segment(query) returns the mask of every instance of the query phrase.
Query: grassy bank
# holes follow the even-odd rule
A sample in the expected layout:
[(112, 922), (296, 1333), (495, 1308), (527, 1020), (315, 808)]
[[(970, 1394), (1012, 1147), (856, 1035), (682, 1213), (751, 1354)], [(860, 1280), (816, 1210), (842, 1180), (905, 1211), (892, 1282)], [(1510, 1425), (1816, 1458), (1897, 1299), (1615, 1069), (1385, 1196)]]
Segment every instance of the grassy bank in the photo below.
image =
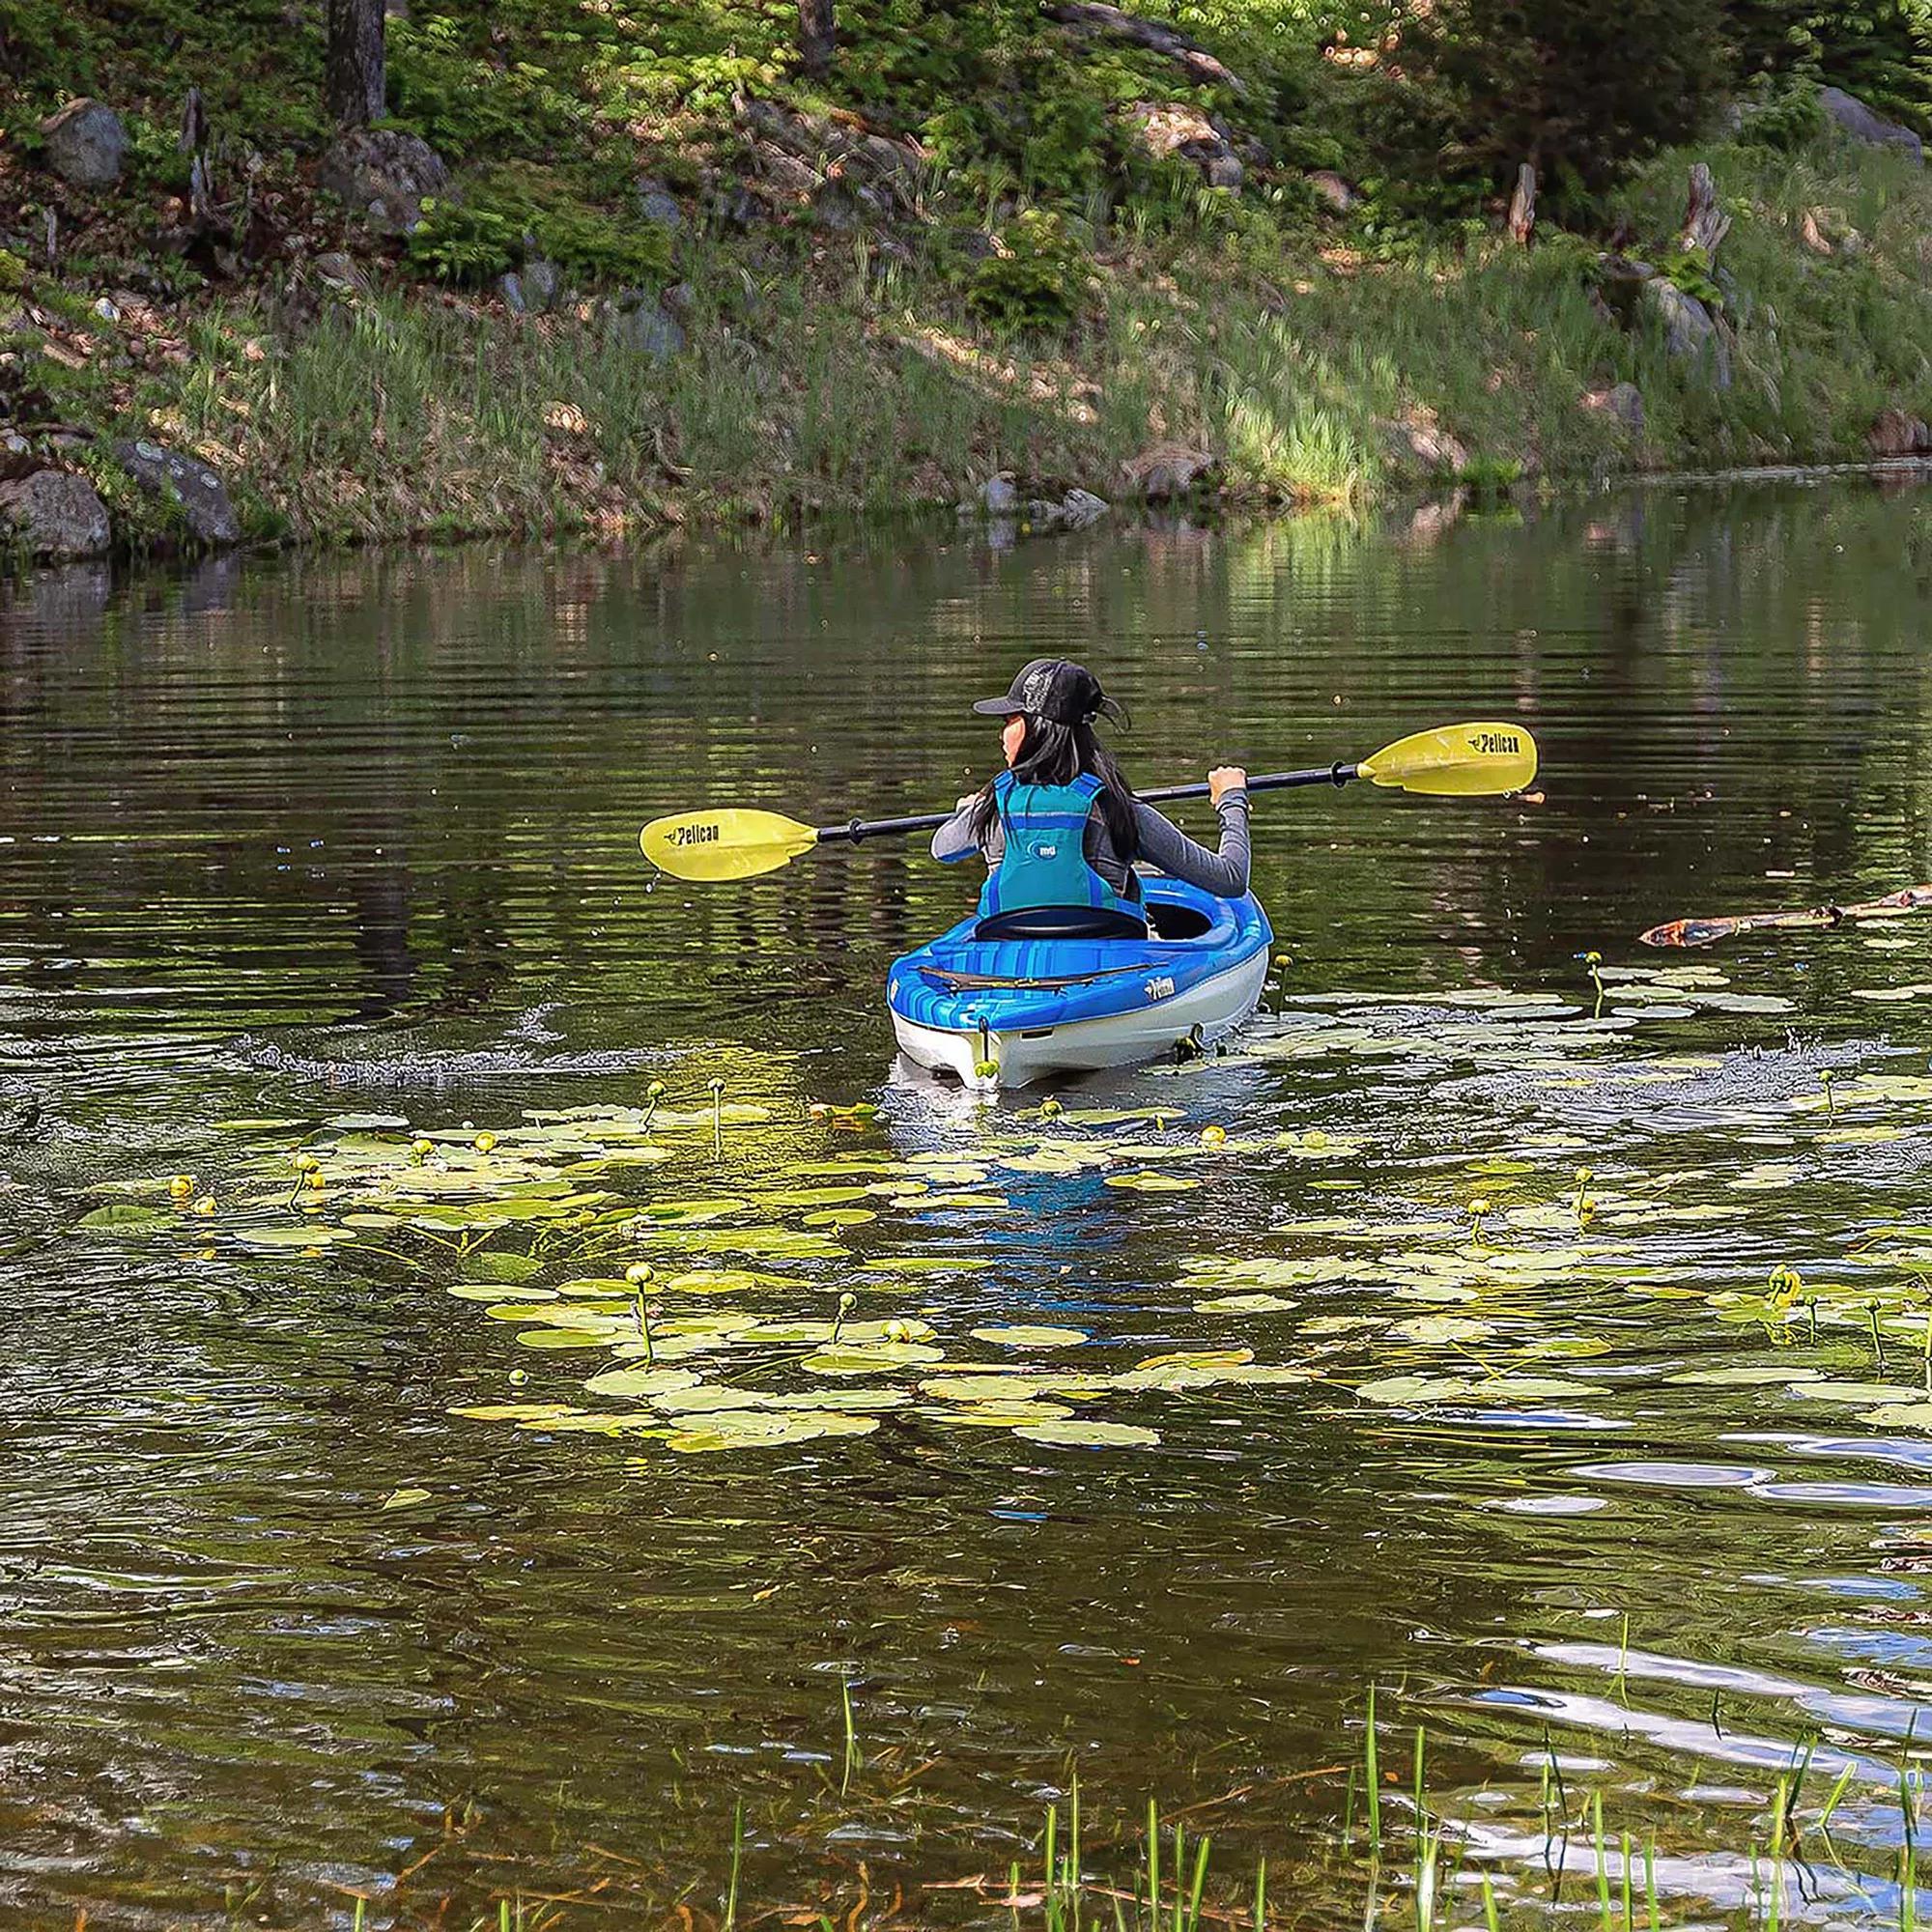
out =
[[(176, 506), (137, 487), (112, 454), (115, 439), (149, 437), (218, 471), (251, 538), (330, 542), (885, 513), (958, 500), (1003, 470), (1027, 494), (1132, 495), (1149, 448), (1173, 444), (1212, 458), (1203, 489), (1236, 502), (1362, 502), (1402, 484), (1460, 480), (1492, 488), (1627, 471), (1857, 459), (1878, 411), (1932, 412), (1932, 183), (1912, 158), (1813, 128), (1771, 140), (1748, 117), (1729, 139), (1661, 155), (1595, 213), (1590, 235), (1545, 226), (1521, 248), (1489, 216), (1432, 226), (1395, 217), (1372, 193), (1339, 212), (1309, 189), (1323, 102), (1303, 90), (1306, 125), (1269, 120), (1238, 190), (1208, 187), (1188, 164), (1114, 161), (1101, 187), (1069, 173), (1053, 200), (978, 150), (951, 159), (939, 111), (915, 116), (919, 167), (895, 204), (826, 215), (836, 161), (786, 209), (742, 128), (746, 87), (823, 116), (828, 102), (788, 83), (772, 15), (720, 16), (639, 74), (579, 54), (575, 66), (479, 65), (433, 15), (402, 38), (403, 104), (458, 162), (456, 182), (414, 238), (374, 236), (313, 185), (316, 118), (289, 75), (317, 50), (264, 39), (245, 23), (215, 122), (237, 130), (216, 153), (226, 181), (254, 169), (231, 250), (155, 241), (179, 213), (182, 158), (167, 140), (168, 102), (215, 54), (189, 38), (145, 60), (89, 13), (91, 65), (43, 58), (14, 92), (0, 169), (0, 397), (16, 436), (11, 461), (87, 470), (132, 549), (184, 539)], [(27, 110), (82, 82), (135, 98), (131, 175), (105, 197), (52, 186), (21, 128)], [(1674, 355), (1650, 310), (1618, 316), (1604, 260), (1607, 235), (1710, 303), (1732, 370), (1722, 386), (1710, 355)], [(1137, 50), (1068, 64), (1054, 87), (1103, 102), (1155, 89), (1205, 109), (1230, 99)], [(1677, 247), (1690, 160), (1708, 160), (1732, 226), (1714, 261)], [(939, 81), (883, 71), (888, 36), (860, 22), (848, 58), (852, 92), (923, 101)], [(661, 359), (633, 346), (608, 298), (624, 282), (675, 320), (684, 345)], [(567, 296), (552, 314), (516, 314), (497, 278), (539, 253), (562, 263)], [(641, 165), (684, 211), (674, 230), (641, 220), (629, 199)], [(754, 223), (718, 213), (739, 179), (765, 193)], [(50, 213), (64, 237), (49, 267), (37, 240)], [(258, 259), (242, 239), (268, 223)]]

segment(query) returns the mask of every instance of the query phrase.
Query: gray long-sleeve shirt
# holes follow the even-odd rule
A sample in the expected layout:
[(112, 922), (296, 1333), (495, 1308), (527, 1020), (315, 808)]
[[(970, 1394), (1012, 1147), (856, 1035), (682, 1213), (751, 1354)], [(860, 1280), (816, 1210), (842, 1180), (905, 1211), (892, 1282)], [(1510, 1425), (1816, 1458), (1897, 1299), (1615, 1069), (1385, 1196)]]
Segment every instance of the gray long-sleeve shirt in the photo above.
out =
[[(1218, 853), (1208, 849), (1188, 837), (1151, 806), (1136, 801), (1133, 809), (1139, 842), (1138, 860), (1221, 897), (1236, 897), (1247, 891), (1250, 871), (1249, 799), (1245, 788), (1227, 792), (1217, 809), (1220, 831)], [(1091, 812), (1083, 838), (1086, 862), (1122, 895), (1133, 896), (1129, 866), (1119, 857), (1100, 812)], [(970, 830), (971, 806), (963, 806), (933, 835), (932, 856), (944, 863), (957, 863), (980, 850)], [(1004, 852), (1003, 831), (996, 819), (989, 832), (983, 854), (989, 867), (997, 867)]]

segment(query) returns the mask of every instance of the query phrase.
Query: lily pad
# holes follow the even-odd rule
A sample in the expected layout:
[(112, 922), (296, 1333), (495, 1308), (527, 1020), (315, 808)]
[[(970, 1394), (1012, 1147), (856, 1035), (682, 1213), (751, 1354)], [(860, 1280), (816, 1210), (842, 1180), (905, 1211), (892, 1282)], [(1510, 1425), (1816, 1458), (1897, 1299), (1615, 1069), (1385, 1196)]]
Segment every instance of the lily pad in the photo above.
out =
[(1107, 1176), (1104, 1184), (1118, 1189), (1147, 1192), (1175, 1192), (1198, 1189), (1202, 1184), (1198, 1179), (1148, 1170)]
[(1045, 1325), (1011, 1324), (976, 1327), (970, 1331), (973, 1338), (989, 1345), (1023, 1350), (1053, 1350), (1080, 1345), (1090, 1339), (1088, 1332), (1079, 1328)]
[(1162, 1440), (1157, 1431), (1134, 1425), (1076, 1418), (1023, 1424), (1014, 1433), (1028, 1441), (1048, 1446), (1096, 1448), (1155, 1446)]
[(676, 1430), (666, 1438), (668, 1447), (676, 1453), (691, 1454), (786, 1446), (825, 1436), (858, 1436), (873, 1433), (880, 1425), (875, 1417), (834, 1412), (776, 1412), (753, 1409), (721, 1411), (706, 1417), (702, 1425)]

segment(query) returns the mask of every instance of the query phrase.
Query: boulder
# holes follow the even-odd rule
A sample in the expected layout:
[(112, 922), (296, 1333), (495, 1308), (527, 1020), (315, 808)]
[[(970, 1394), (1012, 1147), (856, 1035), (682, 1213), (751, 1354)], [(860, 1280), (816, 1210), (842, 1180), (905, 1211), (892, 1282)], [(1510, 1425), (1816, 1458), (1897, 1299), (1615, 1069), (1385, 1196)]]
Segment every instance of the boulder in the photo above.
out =
[(1068, 528), (1084, 528), (1095, 523), (1108, 512), (1110, 506), (1106, 500), (1083, 489), (1076, 488), (1069, 491), (1059, 506), (1061, 521)]
[(521, 276), (513, 270), (500, 275), (496, 282), (497, 291), (506, 306), (513, 315), (526, 314), (528, 305), (526, 298)]
[(685, 226), (685, 217), (682, 208), (664, 182), (656, 177), (644, 177), (638, 182), (636, 189), (639, 214), (646, 222), (671, 233), (676, 233)]
[(97, 557), (107, 553), (112, 535), (107, 509), (88, 477), (74, 472), (41, 469), (24, 477), (0, 482), (0, 520), (11, 526), (36, 560), (62, 562)]
[(315, 272), (331, 292), (340, 295), (347, 294), (366, 297), (373, 292), (369, 278), (350, 255), (341, 251), (328, 251), (314, 257), (312, 265)]
[(980, 508), (987, 517), (1008, 517), (1017, 514), (1019, 507), (1019, 497), (1011, 476), (1005, 471), (987, 479), (979, 492)]
[(1455, 437), (1418, 411), (1399, 419), (1384, 419), (1377, 424), (1386, 451), (1397, 469), (1433, 475), (1458, 475), (1468, 468), (1470, 460), (1466, 447)]
[(1245, 179), (1245, 168), (1234, 150), (1228, 129), (1191, 103), (1137, 101), (1122, 110), (1133, 132), (1143, 149), (1156, 159), (1171, 156), (1193, 163), (1210, 186), (1238, 189)]
[(687, 338), (681, 324), (668, 312), (657, 296), (644, 291), (631, 290), (620, 293), (612, 313), (611, 333), (621, 345), (661, 364), (684, 350)]
[(1216, 466), (1216, 460), (1209, 451), (1177, 441), (1153, 443), (1122, 466), (1126, 481), (1140, 495), (1150, 500), (1165, 500), (1183, 496), (1207, 478)]
[(1932, 452), (1932, 429), (1925, 421), (1895, 407), (1889, 407), (1880, 411), (1866, 434), (1866, 442), (1873, 456), (1882, 459), (1905, 458)]
[(1827, 86), (1819, 90), (1818, 103), (1833, 121), (1855, 139), (1869, 145), (1897, 147), (1922, 165), (1923, 152), (1920, 137), (1911, 129), (1885, 118), (1856, 97), (1838, 88)]
[(1591, 412), (1608, 415), (1634, 435), (1640, 435), (1646, 426), (1646, 411), (1641, 391), (1632, 383), (1621, 382), (1586, 391), (1580, 399), (1581, 407)]
[(98, 99), (83, 98), (71, 101), (43, 122), (41, 128), (47, 163), (61, 178), (77, 186), (101, 187), (111, 185), (121, 175), (128, 141), (119, 115)]
[(383, 233), (409, 234), (420, 223), (422, 199), (440, 191), (448, 185), (448, 170), (434, 149), (417, 135), (395, 129), (362, 128), (342, 135), (326, 153), (318, 172), (318, 184)]
[(548, 313), (557, 306), (564, 293), (561, 271), (555, 264), (543, 257), (532, 255), (524, 264), (520, 273), (521, 293), (529, 311), (535, 313)]
[(1337, 214), (1348, 214), (1360, 205), (1361, 197), (1358, 191), (1338, 173), (1326, 169), (1314, 172), (1307, 177), (1309, 188)]
[(849, 233), (859, 228), (865, 211), (856, 194), (841, 182), (834, 180), (818, 185), (811, 192), (811, 217), (814, 224), (834, 233)]
[(140, 488), (178, 504), (189, 530), (198, 542), (213, 546), (232, 545), (242, 538), (241, 524), (219, 474), (205, 464), (144, 440), (123, 440), (113, 443), (115, 457)]
[(1643, 301), (1663, 327), (1667, 351), (1674, 355), (1703, 359), (1717, 387), (1728, 388), (1732, 381), (1728, 346), (1714, 317), (1699, 299), (1685, 293), (1664, 277), (1657, 276), (1643, 284)]

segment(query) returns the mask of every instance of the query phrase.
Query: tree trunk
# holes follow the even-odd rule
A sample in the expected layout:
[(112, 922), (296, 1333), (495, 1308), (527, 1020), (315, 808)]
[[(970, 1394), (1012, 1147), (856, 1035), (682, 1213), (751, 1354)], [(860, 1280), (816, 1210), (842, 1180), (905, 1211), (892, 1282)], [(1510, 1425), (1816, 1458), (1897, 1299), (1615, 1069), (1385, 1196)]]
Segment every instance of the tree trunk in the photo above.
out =
[(386, 112), (384, 60), (384, 0), (327, 0), (327, 35), (326, 64), (326, 103), (328, 111), (342, 128), (355, 128), (382, 119)]
[(1707, 164), (1698, 161), (1690, 169), (1689, 193), (1685, 222), (1679, 244), (1684, 251), (1702, 250), (1708, 259), (1714, 259), (1719, 246), (1731, 225), (1731, 217), (1719, 208), (1713, 177)]
[(836, 47), (835, 0), (799, 0), (799, 46), (804, 72), (814, 77), (823, 77), (829, 72)]
[(1535, 225), (1536, 210), (1537, 176), (1535, 166), (1528, 160), (1520, 165), (1507, 217), (1508, 232), (1519, 245), (1528, 245)]

